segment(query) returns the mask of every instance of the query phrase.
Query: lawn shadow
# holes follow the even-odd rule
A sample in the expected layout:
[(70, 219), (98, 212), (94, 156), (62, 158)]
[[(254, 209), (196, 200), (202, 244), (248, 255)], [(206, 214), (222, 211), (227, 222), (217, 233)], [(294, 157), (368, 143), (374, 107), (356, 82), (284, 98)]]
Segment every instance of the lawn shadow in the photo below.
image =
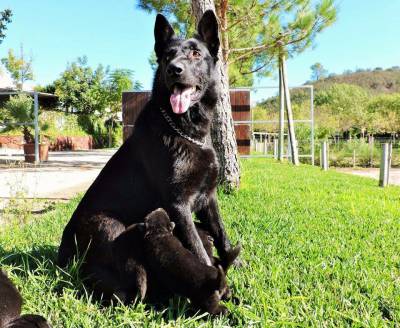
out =
[(42, 245), (38, 246), (34, 246), (34, 248), (28, 251), (24, 251), (19, 249), (13, 249), (9, 251), (0, 246), (0, 264), (3, 264), (13, 266), (24, 266), (28, 271), (33, 271), (40, 266), (40, 263), (44, 263), (48, 262), (54, 264), (56, 263), (57, 253), (58, 247), (51, 245)]

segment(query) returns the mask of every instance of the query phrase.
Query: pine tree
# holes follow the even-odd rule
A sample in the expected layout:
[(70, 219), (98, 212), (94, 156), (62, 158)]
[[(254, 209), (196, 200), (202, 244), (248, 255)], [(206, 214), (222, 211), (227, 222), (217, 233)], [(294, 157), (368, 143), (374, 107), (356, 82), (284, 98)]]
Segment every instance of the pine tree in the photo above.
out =
[(323, 66), (321, 63), (314, 63), (310, 68), (312, 72), (311, 77), (312, 80), (314, 81), (318, 81), (328, 76), (328, 72)]
[(311, 45), (317, 34), (330, 25), (336, 20), (336, 9), (333, 0), (320, 0), (313, 2), (306, 0), (267, 0), (263, 1), (245, 0), (194, 0), (190, 2), (185, 0), (176, 0), (172, 2), (167, 0), (139, 0), (139, 7), (149, 12), (160, 12), (175, 19), (173, 25), (185, 37), (192, 34), (195, 30), (195, 26), (206, 9), (213, 9), (219, 20), (221, 31), (221, 46), (219, 66), (221, 89), (221, 97), (218, 103), (211, 134), (214, 146), (218, 155), (221, 167), (220, 175), (222, 184), (229, 190), (237, 188), (239, 184), (239, 169), (229, 95), (229, 86), (228, 71), (233, 85), (240, 86), (252, 85), (253, 80), (250, 76), (256, 72), (261, 75), (267, 75), (278, 63), (279, 58), (292, 56), (303, 51)]
[(0, 11), (0, 45), (5, 37), (5, 30), (7, 29), (6, 25), (11, 22), (12, 13), (10, 9), (6, 9), (2, 11)]

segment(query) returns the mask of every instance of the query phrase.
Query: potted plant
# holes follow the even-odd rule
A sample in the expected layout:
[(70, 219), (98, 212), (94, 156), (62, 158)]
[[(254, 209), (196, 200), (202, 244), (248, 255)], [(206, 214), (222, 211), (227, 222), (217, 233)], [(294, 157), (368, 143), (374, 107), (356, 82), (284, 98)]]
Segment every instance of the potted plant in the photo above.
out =
[[(20, 125), (20, 123), (30, 123), (34, 121), (33, 99), (29, 96), (25, 94), (20, 94), (11, 97), (4, 105), (3, 119), (7, 124), (2, 131), (5, 132), (20, 128), (25, 142), (23, 146), (24, 149), (25, 161), (32, 163), (35, 161), (35, 143), (33, 133), (33, 125)], [(39, 146), (39, 161), (48, 161), (48, 145), (42, 142)], [(45, 130), (47, 126), (42, 126), (41, 129)]]

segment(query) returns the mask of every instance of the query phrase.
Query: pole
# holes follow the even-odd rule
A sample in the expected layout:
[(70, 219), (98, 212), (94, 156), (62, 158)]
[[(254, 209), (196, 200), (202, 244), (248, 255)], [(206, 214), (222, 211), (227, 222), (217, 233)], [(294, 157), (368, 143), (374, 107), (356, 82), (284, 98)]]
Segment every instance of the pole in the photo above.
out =
[(278, 139), (275, 138), (273, 141), (274, 145), (274, 159), (278, 159)]
[(39, 153), (39, 134), (38, 115), (39, 105), (38, 98), (38, 94), (36, 91), (34, 94), (34, 117), (35, 137), (35, 164), (37, 164), (40, 162)]
[(368, 139), (369, 148), (370, 152), (370, 159), (369, 161), (370, 167), (373, 167), (373, 161), (374, 145), (374, 137), (370, 135)]
[(328, 158), (328, 150), (327, 143), (325, 140), (321, 145), (321, 166), (322, 170), (327, 171), (329, 167)]
[(310, 98), (311, 98), (310, 101), (311, 119), (311, 165), (313, 165), (314, 167), (315, 161), (315, 142), (314, 137), (315, 139), (314, 132), (314, 93), (313, 86), (311, 86), (310, 93), (311, 93)]
[(390, 152), (388, 143), (384, 143), (382, 146), (382, 153), (380, 167), (379, 187), (386, 187), (389, 181), (389, 154)]
[(278, 147), (278, 159), (279, 161), (283, 161), (284, 149), (284, 113), (285, 101), (284, 103), (285, 98), (284, 93), (283, 79), (282, 66), (282, 57), (280, 57), (279, 60), (279, 95), (280, 101), (279, 122), (279, 126)]
[(284, 93), (286, 102), (286, 108), (288, 124), (288, 133), (291, 146), (291, 153), (292, 163), (295, 165), (299, 165), (298, 149), (297, 144), (297, 139), (296, 141), (294, 126), (292, 109), (291, 105), (290, 94), (288, 85), (286, 65), (284, 56), (282, 56), (281, 68), (282, 72), (283, 80)]

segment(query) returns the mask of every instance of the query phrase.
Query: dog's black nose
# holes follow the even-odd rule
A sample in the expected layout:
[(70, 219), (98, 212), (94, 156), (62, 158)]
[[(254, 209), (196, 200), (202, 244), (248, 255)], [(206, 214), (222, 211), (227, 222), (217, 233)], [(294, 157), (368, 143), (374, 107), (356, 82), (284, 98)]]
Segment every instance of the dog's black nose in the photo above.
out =
[(184, 70), (183, 65), (178, 63), (172, 64), (174, 63), (170, 63), (168, 66), (166, 71), (169, 76), (178, 76), (182, 74)]

